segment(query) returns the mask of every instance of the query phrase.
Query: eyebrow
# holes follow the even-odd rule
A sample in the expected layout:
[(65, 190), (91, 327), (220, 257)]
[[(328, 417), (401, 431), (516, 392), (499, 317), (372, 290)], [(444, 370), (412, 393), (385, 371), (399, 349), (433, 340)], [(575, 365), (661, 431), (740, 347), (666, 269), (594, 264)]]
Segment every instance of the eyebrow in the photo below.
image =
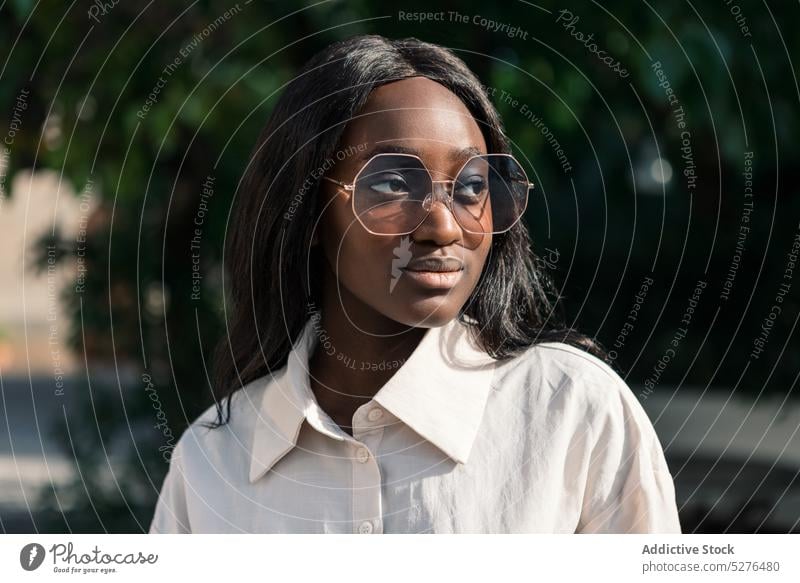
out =
[[(414, 155), (423, 158), (422, 152), (414, 148), (409, 147), (396, 144), (379, 144), (368, 150), (361, 155), (358, 159), (367, 160), (376, 154), (387, 153), (405, 154)], [(479, 148), (472, 146), (462, 148), (453, 148), (449, 150), (449, 159), (456, 161), (484, 154)]]

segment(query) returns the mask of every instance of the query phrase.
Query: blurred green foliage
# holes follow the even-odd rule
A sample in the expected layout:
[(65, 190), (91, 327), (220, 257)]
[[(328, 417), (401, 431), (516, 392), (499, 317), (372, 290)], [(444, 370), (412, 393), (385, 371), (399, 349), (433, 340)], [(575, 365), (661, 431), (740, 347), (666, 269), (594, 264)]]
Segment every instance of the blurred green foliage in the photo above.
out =
[[(796, 4), (738, 2), (750, 36), (745, 35), (727, 3), (546, 2), (406, 1), (397, 7), (361, 0), (310, 3), (197, 1), (192, 3), (77, 2), (72, 4), (15, 0), (0, 7), (0, 45), (6, 49), (0, 74), (0, 128), (9, 127), (20, 91), (30, 91), (20, 130), (10, 146), (5, 185), (20, 168), (55, 168), (78, 192), (89, 186), (97, 207), (88, 224), (85, 292), (65, 289), (62, 296), (76, 329), (70, 346), (87, 360), (86, 385), (69, 417), (70, 449), (82, 478), (60, 492), (46, 492), (47, 506), (71, 500), (72, 512), (42, 529), (82, 531), (140, 531), (146, 529), (166, 466), (159, 449), (167, 440), (141, 376), (149, 374), (174, 437), (210, 403), (209, 352), (224, 330), (220, 257), (231, 203), (250, 150), (281, 89), (308, 57), (334, 40), (361, 33), (416, 37), (452, 48), (493, 91), (507, 130), (537, 185), (527, 216), (537, 252), (551, 255), (567, 312), (580, 328), (613, 349), (645, 276), (655, 281), (616, 362), (632, 384), (647, 379), (673, 339), (699, 279), (708, 282), (683, 341), (657, 383), (736, 387), (736, 394), (789, 393), (800, 368), (800, 347), (793, 333), (798, 311), (796, 280), (759, 360), (748, 356), (771, 309), (798, 226), (798, 85), (792, 59), (799, 60)], [(686, 114), (697, 177), (696, 188), (687, 190), (675, 117), (651, 64), (659, 61)], [(754, 197), (748, 232), (729, 299), (720, 299), (742, 226), (744, 151), (753, 151)], [(214, 186), (203, 221), (199, 253), (202, 292), (192, 300), (192, 242), (204, 181), (211, 176)], [(631, 73), (621, 79), (570, 32), (588, 34)], [(663, 189), (653, 184), (651, 167), (658, 154), (672, 166), (672, 176)], [(73, 235), (42, 238), (61, 247), (64, 261), (75, 263), (78, 245)], [(573, 167), (566, 173), (534, 114), (546, 124)], [(443, 12), (442, 20), (410, 21), (399, 13)], [(515, 39), (491, 26), (488, 21), (520, 27)], [(110, 464), (105, 446), (112, 443), (120, 454)], [(559, 10), (579, 17), (570, 30)], [(112, 466), (117, 487), (107, 488)]]

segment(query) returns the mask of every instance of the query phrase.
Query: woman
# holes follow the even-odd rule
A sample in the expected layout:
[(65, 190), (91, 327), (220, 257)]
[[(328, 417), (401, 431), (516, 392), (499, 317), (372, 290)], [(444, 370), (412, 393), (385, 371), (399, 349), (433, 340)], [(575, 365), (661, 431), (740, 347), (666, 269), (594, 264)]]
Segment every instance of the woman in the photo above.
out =
[(237, 196), (225, 254), (231, 299), (227, 333), (218, 350), (216, 368), (217, 403), (192, 424), (175, 447), (150, 532), (448, 533), (453, 532), (680, 532), (672, 479), (651, 423), (625, 383), (602, 359), (603, 351), (584, 335), (557, 327), (522, 217), (532, 185), (511, 152), (498, 115), (476, 77), (449, 50), (413, 39), (389, 40), (379, 36), (360, 36), (333, 44), (313, 58), (288, 85), (261, 134)]

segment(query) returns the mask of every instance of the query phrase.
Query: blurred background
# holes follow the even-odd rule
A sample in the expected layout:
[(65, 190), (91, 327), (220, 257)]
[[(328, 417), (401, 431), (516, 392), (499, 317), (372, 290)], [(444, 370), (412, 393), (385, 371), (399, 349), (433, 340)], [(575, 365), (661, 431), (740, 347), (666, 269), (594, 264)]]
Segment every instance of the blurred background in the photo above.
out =
[(360, 33), (415, 37), (454, 49), (485, 84), (536, 187), (526, 217), (537, 253), (561, 292), (558, 302), (569, 323), (602, 342), (654, 423), (673, 473), (684, 532), (800, 532), (800, 409), (798, 405), (800, 249), (798, 35), (793, 30), (800, 13), (797, 3), (726, 0), (710, 3), (654, 1), (554, 2), (403, 1), (392, 6), (367, 1), (273, 2), (264, 0), (172, 2), (6, 0), (0, 3), (0, 511), (2, 532), (146, 532), (172, 447), (184, 428), (210, 403), (209, 353), (224, 330), (220, 257), (231, 201), (255, 140), (285, 84), (311, 55), (332, 41)]

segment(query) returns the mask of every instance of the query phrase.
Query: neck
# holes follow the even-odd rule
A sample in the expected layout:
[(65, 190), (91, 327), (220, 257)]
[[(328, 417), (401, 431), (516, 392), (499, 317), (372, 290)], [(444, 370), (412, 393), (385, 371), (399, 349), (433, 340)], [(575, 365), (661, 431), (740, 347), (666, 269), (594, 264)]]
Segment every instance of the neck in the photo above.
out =
[(356, 409), (375, 395), (403, 364), (415, 349), (427, 330), (403, 325), (386, 317), (368, 306), (341, 288), (336, 291), (336, 284), (324, 286), (325, 291), (321, 308), (321, 317), (315, 313), (312, 333), (317, 336), (316, 348), (309, 359), (310, 385), (321, 408), (347, 432)]

